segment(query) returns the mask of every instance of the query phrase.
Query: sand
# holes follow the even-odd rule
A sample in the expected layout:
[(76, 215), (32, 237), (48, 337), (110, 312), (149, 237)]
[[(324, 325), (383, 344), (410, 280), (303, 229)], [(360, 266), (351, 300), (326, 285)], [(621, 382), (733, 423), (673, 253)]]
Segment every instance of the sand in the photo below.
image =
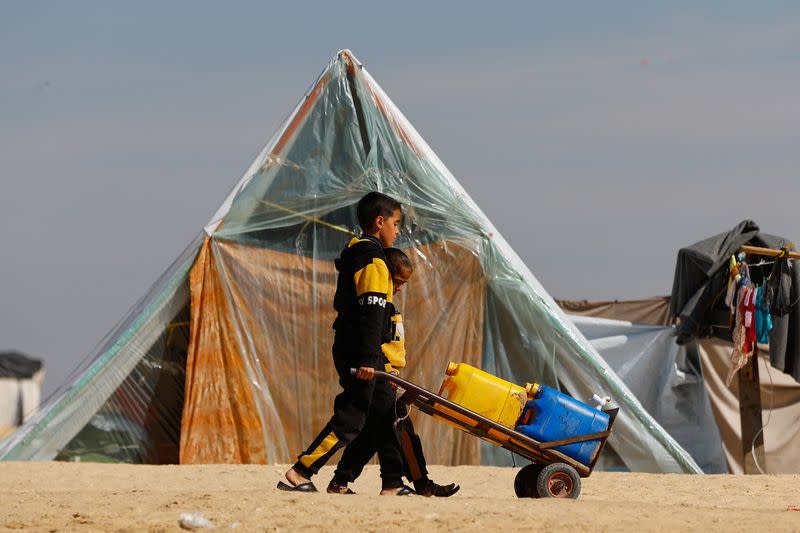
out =
[[(452, 498), (380, 497), (377, 467), (370, 466), (353, 488), (359, 493), (354, 496), (285, 493), (274, 488), (286, 467), (248, 465), (154, 466), (110, 465), (79, 463), (0, 463), (0, 531), (77, 531), (160, 532), (183, 531), (177, 523), (182, 512), (200, 512), (219, 529), (232, 528), (237, 531), (406, 531), (439, 530), (478, 531), (526, 530), (533, 532), (611, 531), (616, 532), (671, 531), (771, 532), (800, 530), (800, 479), (800, 475), (756, 476), (595, 473), (583, 481), (583, 492), (579, 500), (517, 499), (513, 492), (514, 469), (487, 467), (430, 467), (435, 480), (462, 484), (462, 491)], [(317, 486), (323, 490), (333, 471), (325, 468), (316, 479)]]

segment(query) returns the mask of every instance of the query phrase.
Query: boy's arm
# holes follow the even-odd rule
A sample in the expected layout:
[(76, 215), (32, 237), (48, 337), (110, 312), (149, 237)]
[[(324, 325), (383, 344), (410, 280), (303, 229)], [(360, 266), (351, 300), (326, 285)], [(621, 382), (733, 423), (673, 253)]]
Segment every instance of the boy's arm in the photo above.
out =
[(381, 347), (383, 332), (385, 325), (385, 310), (387, 303), (387, 296), (390, 290), (388, 269), (384, 261), (380, 258), (373, 258), (371, 262), (355, 273), (354, 278), (356, 288), (357, 310), (356, 351), (356, 362), (359, 366), (375, 368), (382, 356)]

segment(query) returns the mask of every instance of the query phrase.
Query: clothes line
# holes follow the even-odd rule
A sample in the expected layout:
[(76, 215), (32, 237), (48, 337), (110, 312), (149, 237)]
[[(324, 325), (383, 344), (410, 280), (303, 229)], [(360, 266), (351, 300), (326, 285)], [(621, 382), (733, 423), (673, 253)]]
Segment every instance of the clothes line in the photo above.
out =
[(800, 260), (800, 252), (788, 251), (777, 249), (766, 248), (746, 245), (742, 245), (741, 251), (749, 255), (755, 255), (777, 257), (784, 255), (791, 259)]

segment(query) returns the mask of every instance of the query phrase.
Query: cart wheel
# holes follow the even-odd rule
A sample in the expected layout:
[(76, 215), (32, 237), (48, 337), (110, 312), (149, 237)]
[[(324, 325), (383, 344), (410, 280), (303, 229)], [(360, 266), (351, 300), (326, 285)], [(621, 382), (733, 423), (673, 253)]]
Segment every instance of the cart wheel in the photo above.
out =
[(540, 473), (544, 467), (536, 463), (527, 465), (521, 469), (517, 474), (514, 481), (514, 486), (515, 494), (520, 498), (538, 498), (539, 494), (537, 490), (537, 480)]
[(539, 497), (554, 498), (566, 498), (577, 499), (581, 490), (581, 483), (579, 475), (575, 469), (571, 466), (563, 463), (556, 463), (545, 466), (538, 475), (536, 486)]

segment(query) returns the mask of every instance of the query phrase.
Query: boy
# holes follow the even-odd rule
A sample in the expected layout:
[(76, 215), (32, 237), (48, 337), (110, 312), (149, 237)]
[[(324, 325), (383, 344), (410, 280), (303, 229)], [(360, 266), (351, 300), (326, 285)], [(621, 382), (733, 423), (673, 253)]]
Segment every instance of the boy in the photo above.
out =
[[(415, 493), (425, 496), (449, 497), (460, 489), (459, 485), (451, 484), (443, 486), (435, 483), (427, 477), (426, 464), (419, 436), (415, 432), (405, 404), (398, 401), (389, 416), (397, 420), (397, 436), (399, 440), (394, 443), (401, 447), (405, 477), (414, 483)], [(347, 446), (327, 489), (328, 493), (353, 494), (347, 485), (358, 477), (366, 464), (377, 450), (383, 468), (384, 461), (381, 448), (377, 447), (372, 434), (366, 430)], [(402, 316), (393, 303), (386, 303), (390, 310), (388, 326), (381, 349), (385, 357), (385, 372), (399, 374), (399, 369), (405, 367), (406, 363)], [(393, 294), (398, 293), (413, 273), (413, 265), (407, 255), (401, 250), (387, 247), (384, 251), (388, 268), (393, 282)]]
[[(337, 314), (334, 326), (333, 360), (343, 391), (335, 398), (332, 418), (304, 452), (300, 454), (296, 463), (285, 475), (288, 484), (282, 481), (278, 483), (278, 489), (290, 491), (318, 492), (310, 480), (338, 449), (355, 439), (369, 422), (383, 458), (382, 468), (383, 488), (380, 494), (405, 494), (413, 492), (402, 484), (402, 459), (395, 443), (390, 412), (394, 404), (394, 395), (388, 381), (372, 379), (375, 369), (383, 369), (381, 346), (383, 332), (387, 319), (387, 302), (391, 302), (393, 291), (383, 249), (392, 245), (398, 234), (401, 217), (401, 205), (395, 200), (375, 191), (362, 197), (357, 206), (358, 221), (363, 231), (362, 237), (352, 239), (336, 261), (338, 276), (334, 304)], [(350, 376), (350, 368), (358, 368), (355, 376)]]

